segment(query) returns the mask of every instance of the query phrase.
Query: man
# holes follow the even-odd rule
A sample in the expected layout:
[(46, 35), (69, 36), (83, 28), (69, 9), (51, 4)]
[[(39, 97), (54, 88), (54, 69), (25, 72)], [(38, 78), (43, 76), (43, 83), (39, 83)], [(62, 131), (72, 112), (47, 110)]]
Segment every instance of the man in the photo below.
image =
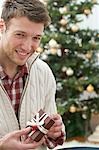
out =
[[(0, 46), (0, 150), (31, 150), (29, 149), (43, 150), (47, 147), (52, 148), (59, 144), (59, 140), (63, 140), (63, 125), (61, 117), (57, 113), (55, 101), (55, 95), (56, 87), (55, 80), (52, 73), (50, 69), (46, 63), (39, 59), (39, 55), (36, 51), (39, 46), (41, 38), (43, 34), (44, 29), (50, 22), (50, 18), (46, 9), (43, 3), (38, 0), (5, 0), (1, 16), (2, 19), (0, 29), (1, 29)], [(56, 122), (53, 126), (40, 142), (36, 142), (29, 138), (21, 138), (27, 136), (31, 129), (29, 128), (25, 128), (27, 123), (41, 108)]]

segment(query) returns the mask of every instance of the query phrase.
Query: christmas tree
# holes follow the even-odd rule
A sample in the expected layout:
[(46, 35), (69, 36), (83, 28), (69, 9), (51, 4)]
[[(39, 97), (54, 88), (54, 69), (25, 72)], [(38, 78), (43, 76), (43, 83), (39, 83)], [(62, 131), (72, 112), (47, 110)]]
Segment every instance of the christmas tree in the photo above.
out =
[(47, 0), (47, 5), (52, 21), (48, 28), (45, 31), (42, 41), (41, 47), (37, 50), (41, 52), (41, 58), (48, 63), (54, 73), (57, 85), (56, 101), (59, 113), (61, 114), (65, 125), (67, 134), (67, 138), (70, 138), (78, 136), (85, 136), (89, 135), (91, 131), (90, 126), (90, 121), (92, 113), (98, 113), (99, 109), (99, 52), (99, 31), (90, 29), (89, 28), (81, 29), (80, 25), (83, 20), (83, 16), (89, 17), (92, 12), (94, 6), (99, 3), (95, 0), (82, 0), (84, 1), (76, 0)]

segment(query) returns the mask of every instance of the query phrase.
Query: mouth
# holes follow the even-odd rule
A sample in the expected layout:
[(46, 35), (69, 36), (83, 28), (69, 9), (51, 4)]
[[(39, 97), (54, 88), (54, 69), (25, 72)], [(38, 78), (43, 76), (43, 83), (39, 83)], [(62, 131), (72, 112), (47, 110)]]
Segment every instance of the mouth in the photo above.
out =
[(16, 50), (16, 52), (20, 58), (24, 58), (23, 59), (30, 55), (31, 54), (24, 51)]

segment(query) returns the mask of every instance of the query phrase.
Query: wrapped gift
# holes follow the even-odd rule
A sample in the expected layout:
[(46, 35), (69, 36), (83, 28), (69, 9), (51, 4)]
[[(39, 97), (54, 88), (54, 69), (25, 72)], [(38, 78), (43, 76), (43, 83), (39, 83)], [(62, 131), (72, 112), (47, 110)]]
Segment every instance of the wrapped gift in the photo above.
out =
[(40, 110), (32, 119), (32, 120), (27, 122), (27, 126), (30, 126), (31, 128), (31, 132), (27, 135), (30, 137), (35, 141), (37, 142), (40, 141), (43, 136), (48, 133), (48, 131), (53, 125), (55, 123), (53, 119), (51, 119), (41, 108)]

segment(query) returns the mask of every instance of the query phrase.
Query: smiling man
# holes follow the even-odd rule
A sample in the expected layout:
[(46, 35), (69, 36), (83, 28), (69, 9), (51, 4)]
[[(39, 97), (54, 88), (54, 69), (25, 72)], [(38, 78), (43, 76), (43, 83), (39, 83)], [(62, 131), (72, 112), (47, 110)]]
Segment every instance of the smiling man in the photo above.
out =
[[(57, 112), (55, 101), (56, 83), (52, 72), (49, 67), (46, 63), (39, 59), (39, 54), (35, 51), (39, 46), (43, 33), (44, 29), (50, 22), (50, 18), (48, 12), (43, 3), (38, 0), (5, 0), (4, 3), (1, 16), (2, 19), (0, 27), (1, 34), (0, 41), (0, 150), (28, 150), (33, 149), (40, 150), (44, 150), (48, 147), (53, 148), (59, 144), (61, 139), (62, 142), (64, 139), (63, 123), (61, 117)], [(30, 128), (25, 128), (28, 121), (32, 119), (32, 117), (41, 109), (42, 109), (51, 116), (50, 117), (56, 122), (46, 135), (38, 142), (36, 142), (29, 138), (29, 139), (22, 138), (23, 136), (26, 137), (30, 131)]]
[[(28, 18), (24, 17), (18, 17), (10, 20), (8, 25), (4, 27), (4, 30), (2, 30), (3, 34), (2, 35), (0, 47), (1, 47), (1, 54), (0, 60), (3, 59), (2, 65), (5, 67), (5, 72), (12, 78), (14, 77), (17, 72), (18, 66), (23, 66), (27, 61), (30, 56), (35, 52), (38, 47), (40, 43), (41, 38), (43, 33), (44, 27), (44, 23), (36, 23), (28, 20)], [(4, 61), (5, 60), (7, 61)]]

